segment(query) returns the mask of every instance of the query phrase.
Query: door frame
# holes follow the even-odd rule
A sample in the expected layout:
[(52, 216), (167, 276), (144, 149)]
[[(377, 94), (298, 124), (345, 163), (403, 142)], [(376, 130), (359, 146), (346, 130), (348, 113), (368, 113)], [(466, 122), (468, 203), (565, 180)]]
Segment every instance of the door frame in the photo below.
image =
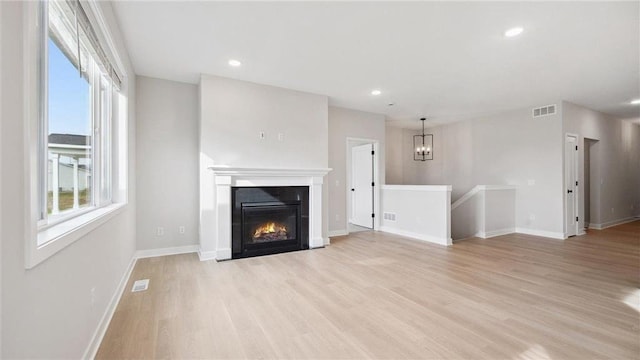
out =
[[(584, 214), (580, 212), (580, 190), (584, 184), (580, 176), (579, 163), (581, 160), (580, 151), (580, 141), (581, 137), (577, 134), (571, 133), (565, 133), (563, 140), (563, 184), (562, 182), (563, 193), (562, 191), (564, 209), (563, 213), (564, 233), (564, 238), (567, 240), (570, 226), (575, 226), (575, 236), (583, 235), (584, 231), (580, 229), (580, 222), (576, 221), (570, 224), (567, 221), (568, 206), (573, 206), (575, 216), (584, 218)], [(575, 179), (578, 183), (574, 188), (573, 192), (574, 196), (574, 203), (569, 205), (566, 194), (567, 190), (567, 180), (566, 176), (568, 168), (566, 150), (567, 138), (571, 137), (575, 138), (575, 145), (578, 146), (578, 150), (574, 152), (574, 158), (575, 158), (573, 171), (575, 175)]]
[(373, 158), (373, 180), (375, 185), (373, 188), (373, 209), (375, 215), (373, 221), (373, 230), (375, 231), (379, 230), (380, 224), (380, 205), (381, 187), (379, 170), (380, 166), (380, 145), (379, 140), (375, 139), (350, 137), (346, 137), (346, 179), (345, 193), (346, 199), (345, 205), (346, 225), (346, 232), (349, 233), (349, 226), (351, 215), (352, 200), (351, 191), (352, 168), (351, 149), (352, 145), (356, 145), (373, 144), (374, 153)]

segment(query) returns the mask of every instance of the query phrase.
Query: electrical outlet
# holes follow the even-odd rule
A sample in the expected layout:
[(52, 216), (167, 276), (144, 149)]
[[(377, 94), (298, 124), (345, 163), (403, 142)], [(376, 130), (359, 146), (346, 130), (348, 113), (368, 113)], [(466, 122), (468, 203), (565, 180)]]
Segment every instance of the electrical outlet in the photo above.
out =
[(528, 185), (530, 186), (534, 186), (535, 184), (535, 180), (533, 179), (529, 179), (528, 181)]
[(284, 139), (284, 134), (282, 133), (278, 133), (278, 141), (283, 141)]
[(535, 214), (529, 214), (529, 220), (531, 221), (535, 221), (536, 217)]
[(179, 226), (179, 230), (178, 228), (180, 234), (185, 234), (186, 230), (185, 226)]
[(340, 220), (340, 218), (339, 214), (336, 214), (335, 216), (335, 220), (338, 221)]
[(612, 214), (613, 212), (614, 214), (615, 210), (612, 206), (611, 211)]
[(162, 227), (158, 227), (157, 230), (157, 236), (163, 236), (164, 234), (164, 228)]

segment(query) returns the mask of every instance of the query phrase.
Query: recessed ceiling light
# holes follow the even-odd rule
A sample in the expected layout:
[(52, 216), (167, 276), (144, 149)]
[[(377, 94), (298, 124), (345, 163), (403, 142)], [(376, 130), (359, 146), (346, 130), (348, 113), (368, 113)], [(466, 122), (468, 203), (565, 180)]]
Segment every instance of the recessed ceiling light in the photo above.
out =
[(511, 28), (506, 31), (505, 30), (504, 36), (507, 37), (514, 37), (521, 34), (523, 32), (523, 28), (521, 27), (513, 27), (515, 28)]
[(377, 96), (381, 94), (381, 90), (375, 89), (371, 91), (371, 95)]
[(242, 65), (243, 64), (239, 61), (234, 59), (230, 59), (228, 62), (229, 65), (233, 67), (238, 67)]
[(630, 104), (635, 105), (639, 105), (640, 103), (640, 99), (635, 99), (631, 101)]

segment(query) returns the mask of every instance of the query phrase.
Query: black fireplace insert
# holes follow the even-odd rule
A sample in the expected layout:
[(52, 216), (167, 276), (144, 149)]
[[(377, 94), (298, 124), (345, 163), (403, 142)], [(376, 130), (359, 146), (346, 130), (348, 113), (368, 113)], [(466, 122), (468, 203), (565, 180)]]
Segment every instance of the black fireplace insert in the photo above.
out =
[(309, 207), (308, 186), (279, 186), (277, 187), (232, 187), (232, 259), (309, 249)]

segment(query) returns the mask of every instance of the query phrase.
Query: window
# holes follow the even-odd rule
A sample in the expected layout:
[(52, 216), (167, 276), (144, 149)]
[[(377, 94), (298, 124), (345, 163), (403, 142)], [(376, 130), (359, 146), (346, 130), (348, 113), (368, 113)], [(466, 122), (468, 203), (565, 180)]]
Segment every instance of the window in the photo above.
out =
[[(38, 180), (38, 231), (43, 231), (98, 209), (104, 208), (112, 203), (112, 160), (114, 156), (112, 133), (114, 129), (114, 100), (120, 90), (120, 80), (97, 36), (81, 3), (77, 0), (41, 1), (40, 15), (40, 38), (39, 91), (39, 149), (37, 174)], [(56, 238), (38, 236), (37, 247), (47, 244)]]

